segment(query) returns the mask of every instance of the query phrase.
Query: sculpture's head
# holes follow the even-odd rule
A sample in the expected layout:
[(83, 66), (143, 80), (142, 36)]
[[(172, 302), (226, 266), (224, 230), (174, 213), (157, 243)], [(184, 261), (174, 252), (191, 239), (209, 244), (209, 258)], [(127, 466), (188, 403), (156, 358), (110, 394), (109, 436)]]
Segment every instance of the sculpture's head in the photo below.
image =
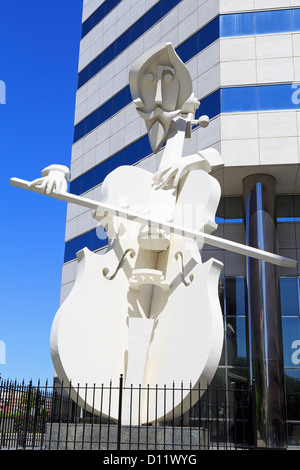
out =
[[(141, 117), (145, 120), (151, 146), (155, 154), (166, 140), (171, 122), (174, 118), (184, 112), (183, 107), (192, 95), (192, 81), (189, 73), (186, 67), (175, 52), (171, 43), (165, 43), (153, 47), (142, 55), (132, 66), (129, 73), (129, 80), (130, 88), (133, 100)], [(195, 106), (195, 99), (192, 104)]]

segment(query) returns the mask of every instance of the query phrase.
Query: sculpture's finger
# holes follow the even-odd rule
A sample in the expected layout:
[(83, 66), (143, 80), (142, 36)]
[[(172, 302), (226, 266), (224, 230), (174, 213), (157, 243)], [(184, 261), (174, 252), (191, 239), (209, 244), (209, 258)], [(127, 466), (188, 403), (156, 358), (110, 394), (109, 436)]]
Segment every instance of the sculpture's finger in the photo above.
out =
[(163, 186), (164, 186), (168, 185), (172, 177), (177, 173), (178, 169), (176, 168), (174, 169), (170, 169), (162, 179), (161, 184)]
[(52, 187), (52, 192), (56, 194), (59, 194), (61, 190), (61, 182), (57, 180), (55, 180)]
[(54, 181), (53, 179), (49, 179), (45, 178), (45, 180), (42, 184), (41, 186), (41, 190), (46, 194), (48, 195), (52, 192), (54, 183)]
[(173, 185), (176, 189), (179, 183), (179, 181), (186, 173), (186, 172), (183, 168), (179, 170), (178, 170), (176, 175), (174, 179)]
[(40, 186), (40, 190), (44, 193), (46, 192), (46, 189), (48, 185), (49, 181), (49, 179), (45, 178), (43, 178), (43, 180)]
[(167, 169), (159, 170), (154, 174), (153, 180), (156, 184), (160, 184), (162, 178), (164, 174), (168, 171), (169, 171), (169, 168), (165, 168)]

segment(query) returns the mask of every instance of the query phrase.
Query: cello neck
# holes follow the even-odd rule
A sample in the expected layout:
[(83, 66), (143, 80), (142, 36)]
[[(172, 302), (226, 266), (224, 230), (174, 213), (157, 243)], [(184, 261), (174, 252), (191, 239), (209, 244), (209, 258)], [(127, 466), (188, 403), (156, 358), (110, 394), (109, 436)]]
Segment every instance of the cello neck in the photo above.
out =
[(165, 149), (163, 153), (161, 161), (159, 167), (159, 169), (167, 168), (172, 166), (178, 162), (182, 156), (183, 149), (186, 133), (187, 122), (184, 118), (180, 117), (172, 122), (168, 138)]

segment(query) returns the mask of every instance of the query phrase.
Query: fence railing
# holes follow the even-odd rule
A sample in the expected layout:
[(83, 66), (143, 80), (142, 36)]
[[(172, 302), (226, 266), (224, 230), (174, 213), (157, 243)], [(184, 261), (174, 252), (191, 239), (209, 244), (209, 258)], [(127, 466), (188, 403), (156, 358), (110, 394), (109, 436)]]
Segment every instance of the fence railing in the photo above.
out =
[[(253, 436), (255, 435), (255, 415), (252, 388), (241, 387), (233, 389), (211, 388), (206, 389), (177, 387), (138, 387), (124, 388), (122, 375), (116, 387), (111, 384), (75, 386), (55, 383), (45, 386), (4, 381), (0, 382), (0, 449), (79, 450), (174, 450), (247, 449), (255, 447)], [(160, 409), (174, 409), (176, 403), (172, 403), (180, 394), (189, 397), (191, 408), (186, 413), (183, 409), (168, 413), (166, 419), (160, 416)], [(117, 419), (104, 412), (100, 408), (103, 403), (109, 404), (108, 410), (117, 409)], [(89, 397), (89, 403), (98, 403), (95, 409), (81, 400), (80, 403), (74, 396)], [(142, 395), (143, 397), (143, 418), (139, 420), (142, 413)]]

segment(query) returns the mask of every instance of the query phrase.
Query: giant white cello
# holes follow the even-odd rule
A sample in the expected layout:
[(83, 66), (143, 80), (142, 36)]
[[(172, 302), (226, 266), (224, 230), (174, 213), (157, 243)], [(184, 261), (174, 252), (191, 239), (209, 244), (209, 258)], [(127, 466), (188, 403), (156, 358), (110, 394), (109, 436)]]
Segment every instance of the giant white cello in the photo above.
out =
[(215, 149), (206, 149), (194, 155), (182, 157), (185, 138), (190, 137), (192, 124), (208, 126), (208, 117), (202, 116), (197, 122), (194, 115), (200, 103), (193, 95), (190, 75), (169, 42), (151, 49), (141, 56), (131, 68), (129, 78), (132, 97), (139, 113), (145, 121), (152, 149), (156, 154), (166, 142), (159, 168), (155, 175), (137, 166), (121, 166), (109, 174), (102, 184), (100, 202), (67, 193), (68, 168), (60, 165), (52, 165), (43, 170), (41, 178), (30, 182), (15, 178), (10, 179), (13, 185), (92, 209), (95, 217), (106, 229), (109, 239), (108, 249), (96, 254), (85, 248), (77, 253), (78, 273), (73, 289), (56, 314), (51, 331), (50, 346), (55, 371), (66, 386), (70, 386), (74, 400), (89, 410), (114, 419), (118, 419), (118, 387), (109, 394), (94, 396), (93, 389), (76, 387), (76, 384), (118, 384), (120, 374), (124, 375), (123, 422), (135, 424), (176, 418), (189, 409), (200, 396), (190, 392), (199, 386), (204, 389), (213, 378), (220, 359), (223, 343), (223, 324), (218, 292), (218, 283), (223, 264), (213, 258), (202, 263), (201, 250), (203, 243), (282, 266), (295, 267), (296, 261), (211, 235), (216, 228), (215, 217), (221, 194), (219, 182), (209, 173), (224, 166), (221, 157)]

